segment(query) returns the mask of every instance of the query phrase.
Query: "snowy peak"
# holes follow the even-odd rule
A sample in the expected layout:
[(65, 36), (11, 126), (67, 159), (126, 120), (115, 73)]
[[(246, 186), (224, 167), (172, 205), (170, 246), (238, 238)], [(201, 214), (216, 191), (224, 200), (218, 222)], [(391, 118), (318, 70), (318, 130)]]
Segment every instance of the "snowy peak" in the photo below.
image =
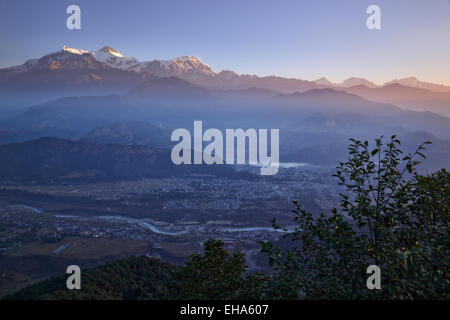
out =
[(94, 69), (104, 68), (105, 65), (97, 61), (89, 51), (80, 49), (63, 46), (61, 50), (53, 53), (48, 54), (38, 59), (32, 59), (27, 61), (21, 65), (9, 68), (11, 72), (18, 74), (30, 71), (39, 70), (59, 70)]
[(137, 62), (129, 67), (127, 70), (140, 73), (145, 72), (153, 74), (159, 77), (166, 77), (175, 76), (190, 81), (194, 81), (203, 78), (209, 78), (217, 76), (212, 69), (197, 58), (192, 56), (183, 56), (178, 58), (170, 60), (164, 60), (156, 59), (151, 61), (141, 62)]
[[(382, 87), (366, 79), (358, 77), (349, 78), (339, 83), (335, 83), (324, 77), (313, 81), (305, 81), (298, 79), (289, 79), (272, 76), (268, 77), (259, 77), (255, 75), (241, 75), (229, 70), (215, 73), (211, 67), (194, 56), (181, 56), (177, 58), (164, 60), (156, 59), (148, 61), (140, 61), (133, 57), (124, 55), (116, 49), (106, 45), (97, 51), (90, 51), (71, 47), (64, 45), (60, 51), (54, 52), (37, 59), (28, 60), (24, 64), (3, 69), (3, 74), (14, 75), (36, 70), (64, 70), (87, 69), (96, 70), (112, 68), (133, 73), (144, 78), (149, 74), (156, 77), (177, 77), (200, 85), (234, 89), (244, 89), (255, 87), (285, 92), (305, 91), (314, 88), (333, 88), (346, 89), (357, 86), (364, 86), (370, 88), (378, 88)], [(387, 82), (383, 86), (399, 85), (407, 87), (426, 89), (431, 91), (445, 93), (450, 92), (450, 86), (448, 86), (421, 81), (415, 77), (408, 77)]]
[(122, 58), (124, 57), (119, 51), (111, 47), (107, 46), (105, 46), (98, 51), (101, 52), (117, 57)]
[(206, 66), (206, 64), (201, 61), (201, 60), (194, 56), (182, 56), (177, 58), (172, 60), (172, 61), (177, 62), (182, 62), (187, 63), (191, 65), (202, 65)]
[(117, 68), (128, 71), (133, 71), (138, 73), (147, 72), (152, 73), (158, 76), (177, 76), (183, 78), (183, 76), (189, 77), (194, 75), (201, 76), (214, 77), (215, 75), (214, 71), (207, 65), (194, 56), (182, 56), (178, 58), (170, 60), (157, 60), (139, 62), (136, 58), (132, 57), (124, 56), (117, 50), (108, 46), (106, 46), (92, 53), (95, 60), (106, 64), (113, 68)]
[(65, 53), (69, 53), (81, 55), (90, 53), (95, 54), (101, 54), (106, 56), (113, 57), (123, 58), (124, 56), (117, 50), (111, 47), (107, 46), (104, 47), (97, 51), (91, 52), (87, 50), (72, 48), (64, 45), (62, 48), (62, 52)]
[(108, 67), (138, 73), (150, 73), (159, 77), (166, 77), (175, 76), (190, 81), (197, 81), (201, 79), (209, 79), (217, 76), (211, 68), (196, 57), (192, 56), (183, 56), (170, 60), (165, 60), (139, 61), (134, 57), (122, 55), (119, 51), (109, 46), (105, 46), (98, 50), (94, 51), (90, 51), (71, 47), (64, 45), (61, 51), (49, 54), (38, 59), (30, 60), (22, 65), (8, 68), (9, 73), (20, 73), (29, 71), (33, 69), (48, 69), (52, 70), (61, 69), (88, 68), (92, 69)]
[(198, 73), (202, 73), (206, 75), (215, 76), (215, 74), (211, 68), (196, 57), (192, 56), (183, 56), (172, 60), (171, 62), (174, 67), (175, 71), (182, 72), (186, 72), (193, 71)]
[(105, 46), (99, 50), (92, 52), (94, 59), (98, 61), (106, 64), (111, 67), (116, 68), (123, 70), (130, 70), (140, 64), (139, 63), (138, 60), (133, 57), (124, 56), (117, 50), (109, 46)]
[(62, 52), (65, 53), (65, 52), (75, 54), (81, 55), (84, 54), (89, 53), (89, 51), (80, 49), (72, 48), (68, 47), (64, 45), (62, 48)]

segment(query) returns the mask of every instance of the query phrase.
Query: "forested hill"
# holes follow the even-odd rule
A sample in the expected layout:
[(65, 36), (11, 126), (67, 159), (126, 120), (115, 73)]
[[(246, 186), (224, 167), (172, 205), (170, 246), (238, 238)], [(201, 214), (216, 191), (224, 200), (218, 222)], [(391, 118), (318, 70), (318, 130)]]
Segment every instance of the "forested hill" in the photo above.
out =
[(176, 267), (168, 263), (165, 263), (157, 259), (149, 258), (145, 256), (139, 257), (132, 257), (105, 264), (95, 268), (82, 271), (82, 275), (81, 290), (68, 290), (66, 286), (66, 281), (69, 276), (65, 274), (45, 280), (29, 286), (16, 293), (2, 298), (5, 300), (51, 300), (55, 299), (80, 300), (123, 300), (155, 299), (167, 297), (168, 286), (173, 278)]

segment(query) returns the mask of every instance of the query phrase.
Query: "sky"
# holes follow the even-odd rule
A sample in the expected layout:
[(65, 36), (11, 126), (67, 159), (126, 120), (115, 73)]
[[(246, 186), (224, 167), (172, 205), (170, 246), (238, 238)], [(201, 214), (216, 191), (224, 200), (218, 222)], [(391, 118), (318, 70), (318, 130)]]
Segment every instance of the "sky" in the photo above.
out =
[[(379, 84), (395, 79), (413, 76), (425, 81), (450, 85), (450, 0), (225, 0), (0, 0), (0, 67), (22, 64), (26, 60), (60, 50), (63, 45), (89, 50), (96, 50), (107, 45), (119, 50), (122, 54), (133, 56), (140, 60), (169, 59), (185, 55), (197, 56), (216, 71), (231, 70), (241, 74), (274, 75), (314, 80), (324, 76), (335, 83), (353, 76), (366, 78)], [(81, 30), (69, 30), (66, 26), (66, 8), (73, 3), (81, 7)], [(381, 30), (370, 30), (366, 27), (367, 7), (376, 3), (381, 9)]]

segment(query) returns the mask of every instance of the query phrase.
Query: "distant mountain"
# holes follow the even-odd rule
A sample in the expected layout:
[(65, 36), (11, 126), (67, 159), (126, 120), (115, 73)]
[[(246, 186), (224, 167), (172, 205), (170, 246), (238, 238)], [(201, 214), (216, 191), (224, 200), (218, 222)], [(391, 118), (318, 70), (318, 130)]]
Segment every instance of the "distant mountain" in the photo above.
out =
[(227, 70), (219, 73), (212, 79), (208, 82), (199, 82), (199, 84), (212, 87), (226, 89), (244, 90), (250, 88), (258, 88), (276, 91), (284, 93), (302, 92), (321, 87), (312, 81), (310, 81), (292, 78), (286, 78), (274, 76), (269, 76), (261, 77), (254, 75), (240, 75), (232, 71)]
[(409, 78), (397, 79), (386, 83), (382, 85), (385, 86), (389, 86), (393, 84), (398, 84), (409, 87), (412, 87), (425, 89), (436, 92), (442, 92), (446, 93), (450, 92), (450, 86), (446, 86), (444, 85), (425, 82), (419, 80), (415, 77), (407, 77)]
[(147, 72), (155, 75), (159, 77), (165, 77), (174, 76), (194, 82), (200, 81), (215, 77), (214, 71), (207, 65), (194, 56), (183, 56), (170, 60), (154, 60), (149, 62), (145, 62), (130, 70), (138, 72)]
[(286, 156), (282, 157), (282, 162), (286, 162), (288, 163), (292, 162), (297, 163), (307, 163), (315, 165), (335, 167), (339, 162), (346, 159), (348, 152), (348, 143), (343, 140), (338, 143), (331, 143), (317, 144), (303, 148), (297, 151)]
[[(280, 92), (268, 89), (264, 89), (255, 87), (251, 87), (243, 90), (232, 90), (234, 89), (225, 90), (222, 92), (226, 95), (233, 96), (237, 98), (248, 99), (248, 98), (253, 99), (265, 99), (273, 97), (280, 95)], [(219, 95), (221, 95), (219, 91), (214, 92)]]
[[(92, 53), (93, 57), (98, 61), (102, 62), (113, 68), (140, 73), (148, 73), (158, 77), (176, 77), (199, 85), (213, 88), (228, 89), (237, 89), (242, 90), (254, 87), (284, 92), (303, 91), (318, 87), (313, 82), (296, 79), (288, 79), (274, 76), (264, 77), (260, 77), (252, 75), (239, 75), (232, 71), (223, 71), (219, 73), (215, 73), (212, 68), (203, 62), (199, 58), (192, 56), (183, 56), (169, 60), (157, 60), (139, 62), (136, 58), (123, 56), (120, 52), (110, 47), (105, 47)], [(77, 52), (84, 53), (87, 51), (72, 48), (72, 52)]]
[(19, 87), (36, 87), (53, 86), (62, 87), (65, 85), (80, 86), (85, 85), (96, 85), (116, 84), (120, 86), (126, 85), (129, 88), (134, 85), (137, 81), (147, 78), (149, 75), (145, 73), (139, 74), (135, 72), (128, 72), (115, 67), (110, 66), (102, 61), (96, 59), (96, 55), (87, 51), (64, 47), (61, 51), (46, 55), (38, 59), (29, 60), (22, 65), (12, 67), (4, 69), (0, 69), (0, 84), (5, 87), (13, 89)]
[(170, 150), (137, 145), (101, 144), (82, 141), (74, 141), (56, 138), (40, 138), (40, 139), (19, 143), (0, 145), (0, 180), (31, 181), (47, 182), (52, 181), (93, 181), (138, 179), (144, 177), (164, 177), (196, 173), (215, 175), (235, 175), (234, 169), (226, 166), (177, 166), (172, 163), (170, 156)]
[(0, 162), (0, 176), (4, 179), (18, 179), (25, 178), (29, 181), (33, 180), (64, 179), (88, 179), (92, 178), (99, 179), (136, 178), (144, 176), (165, 176), (170, 175), (170, 158), (168, 151), (141, 146), (103, 145), (87, 142), (78, 142), (54, 138), (40, 138), (40, 139), (22, 143), (9, 144), (0, 146), (1, 157)]
[(139, 62), (136, 58), (122, 55), (119, 51), (113, 48), (107, 46), (95, 51), (91, 52), (83, 50), (64, 47), (63, 51), (69, 52), (74, 54), (83, 55), (87, 54), (93, 57), (96, 61), (104, 64), (112, 68), (119, 69), (125, 71), (141, 74), (151, 74), (156, 77), (164, 78), (171, 77), (176, 77), (193, 82), (203, 82), (215, 77), (215, 73), (211, 68), (196, 57), (192, 56), (183, 56), (169, 60), (163, 60), (157, 59), (150, 61)]
[[(4, 109), (17, 109), (17, 105), (26, 106), (61, 97), (87, 95), (104, 95), (114, 93), (124, 93), (144, 82), (158, 78), (165, 78), (176, 77), (200, 86), (214, 89), (229, 90), (246, 90), (250, 88), (255, 88), (283, 93), (305, 92), (313, 89), (328, 88), (348, 89), (361, 86), (373, 89), (381, 88), (367, 79), (354, 77), (349, 78), (340, 83), (333, 83), (324, 77), (315, 81), (269, 76), (262, 77), (254, 75), (238, 74), (230, 70), (216, 72), (209, 66), (196, 57), (190, 56), (183, 56), (169, 60), (163, 60), (139, 61), (133, 57), (124, 55), (117, 50), (108, 46), (95, 51), (90, 51), (64, 46), (61, 51), (46, 55), (38, 59), (29, 60), (22, 65), (8, 68), (0, 69), (0, 106)], [(414, 78), (406, 78), (387, 83), (383, 88), (398, 84), (413, 88), (423, 88), (444, 93), (448, 87), (422, 82)], [(419, 101), (413, 107), (417, 109), (437, 111), (434, 104), (428, 105), (429, 97), (420, 97)], [(390, 101), (385, 99), (381, 102), (396, 103), (397, 100)], [(447, 98), (443, 103), (449, 103)]]
[(380, 86), (366, 79), (357, 77), (352, 77), (347, 79), (340, 83), (334, 83), (330, 81), (325, 77), (315, 80), (314, 83), (325, 87), (348, 88), (361, 85), (365, 86), (369, 88), (374, 88), (387, 87), (392, 85), (397, 84), (408, 87), (425, 89), (430, 91), (447, 93), (450, 92), (450, 86), (448, 86), (426, 82), (421, 81), (415, 77), (411, 77), (399, 79), (395, 79), (391, 81), (387, 82)]
[(323, 89), (314, 89), (304, 92), (299, 92), (283, 95), (277, 97), (278, 100), (306, 106), (313, 107), (315, 111), (330, 111), (353, 112), (367, 115), (370, 114), (386, 115), (391, 114), (397, 114), (402, 111), (392, 104), (386, 103), (376, 103), (365, 99), (355, 94), (336, 89), (327, 88)]
[(86, 135), (90, 131), (124, 120), (131, 121), (143, 121), (155, 124), (161, 124), (167, 128), (191, 128), (194, 120), (203, 120), (206, 127), (225, 128), (280, 128), (318, 112), (325, 114), (341, 113), (341, 118), (358, 119), (343, 129), (350, 133), (381, 131), (389, 127), (412, 131), (426, 131), (446, 139), (450, 137), (450, 119), (431, 113), (406, 111), (388, 103), (379, 103), (368, 100), (342, 90), (330, 89), (318, 89), (290, 94), (282, 94), (262, 89), (232, 90), (215, 90), (202, 87), (174, 77), (145, 81), (126, 94), (120, 95), (76, 97), (60, 99), (31, 107), (21, 114), (0, 122), (0, 129), (26, 133), (29, 139), (47, 136), (70, 138)]
[(85, 134), (101, 126), (107, 126), (125, 119), (133, 121), (146, 121), (152, 123), (160, 123), (169, 128), (192, 126), (193, 121), (200, 119), (215, 127), (233, 127), (237, 125), (245, 127), (278, 126), (288, 120), (304, 118), (305, 114), (321, 111), (340, 110), (344, 112), (356, 112), (364, 114), (401, 114), (401, 110), (392, 105), (375, 103), (363, 99), (355, 95), (332, 89), (315, 89), (307, 92), (284, 95), (272, 92), (264, 91), (263, 95), (271, 94), (261, 99), (262, 90), (248, 89), (243, 91), (217, 90), (207, 89), (176, 78), (171, 77), (146, 81), (127, 94), (98, 97), (76, 97), (60, 99), (31, 107), (21, 115), (10, 118), (0, 123), (1, 127), (10, 131), (27, 131), (30, 137), (48, 136), (73, 137)]
[[(448, 128), (443, 128), (444, 120), (438, 120), (432, 115), (423, 115), (422, 119), (412, 114), (406, 117), (394, 106), (421, 111), (431, 111), (450, 117), (450, 93), (438, 92), (396, 84), (379, 87), (364, 78), (350, 78), (339, 84), (333, 84), (324, 77), (315, 82), (271, 76), (241, 75), (229, 70), (216, 73), (196, 57), (186, 56), (170, 60), (139, 61), (135, 58), (123, 55), (117, 50), (107, 46), (92, 52), (63, 46), (61, 51), (47, 55), (39, 59), (29, 60), (23, 65), (0, 70), (0, 105), (1, 109), (0, 129), (17, 132), (19, 136), (4, 135), (3, 142), (23, 141), (44, 136), (71, 138), (83, 135), (94, 129), (123, 120), (144, 121), (155, 123), (170, 121), (172, 127), (185, 126), (187, 119), (202, 119), (216, 126), (233, 124), (234, 126), (279, 125), (292, 117), (307, 116), (315, 112), (341, 111), (390, 117), (410, 131), (413, 124), (418, 126), (413, 130), (425, 130), (442, 137), (448, 134)], [(33, 106), (21, 114), (19, 107), (26, 105)], [(252, 120), (256, 111), (259, 119), (265, 117), (264, 122)], [(442, 123), (433, 128), (435, 121)], [(296, 107), (288, 110), (287, 105)], [(416, 118), (411, 123), (410, 117)]]
[(0, 128), (5, 131), (12, 131), (19, 132), (22, 137), (21, 141), (48, 136), (67, 138), (73, 138), (89, 134), (92, 130), (111, 125), (123, 120), (132, 121), (145, 121), (151, 123), (165, 123), (170, 118), (173, 125), (178, 126), (174, 121), (179, 119), (186, 123), (185, 119), (194, 115), (193, 111), (196, 110), (198, 117), (203, 112), (208, 98), (212, 91), (195, 85), (179, 78), (169, 77), (143, 82), (127, 94), (119, 95), (72, 97), (58, 99), (30, 107), (21, 114), (0, 121)]
[(324, 77), (314, 81), (316, 84), (328, 87), (339, 87), (346, 88), (359, 85), (364, 85), (371, 88), (375, 88), (378, 87), (377, 85), (372, 82), (368, 80), (363, 78), (353, 77), (347, 79), (340, 83), (333, 83), (326, 78)]
[(64, 47), (61, 51), (46, 55), (41, 58), (30, 60), (21, 65), (8, 68), (0, 69), (0, 105), (3, 111), (16, 108), (22, 105), (29, 105), (62, 97), (77, 95), (102, 95), (114, 93), (125, 93), (143, 81), (157, 77), (145, 72), (140, 73), (124, 70), (110, 66), (102, 61), (98, 61), (92, 53), (81, 50)]
[[(315, 143), (310, 134), (305, 135), (310, 136), (311, 145), (302, 147), (285, 155), (281, 159), (282, 162), (299, 162), (335, 167), (340, 162), (348, 158), (348, 148), (349, 142), (347, 137), (340, 135), (335, 135), (331, 133), (327, 133), (322, 136), (320, 143)], [(425, 160), (421, 159), (416, 159), (422, 162), (418, 168), (420, 173), (429, 173), (442, 168), (450, 170), (450, 142), (440, 139), (435, 136), (425, 132), (404, 132), (397, 135), (401, 142), (401, 148), (406, 153), (414, 153), (419, 143), (430, 141), (433, 143), (427, 146), (424, 153), (427, 157)], [(304, 134), (301, 133), (296, 135), (297, 140), (300, 140)], [(353, 138), (372, 139), (366, 136), (359, 137), (355, 135)], [(328, 134), (328, 139), (326, 139), (326, 134)], [(384, 139), (387, 140), (386, 134)]]
[(339, 86), (346, 87), (350, 87), (358, 85), (364, 85), (370, 88), (374, 88), (378, 87), (377, 85), (363, 78), (351, 77), (353, 78), (349, 78), (343, 81)]
[(386, 103), (392, 103), (398, 106), (409, 109), (424, 111), (424, 110), (431, 111), (450, 117), (450, 92), (435, 92), (425, 89), (410, 87), (395, 83), (390, 85), (377, 88), (372, 88), (362, 85), (355, 86), (345, 89), (346, 92), (353, 93), (370, 100)]
[(125, 120), (95, 129), (80, 138), (83, 141), (89, 141), (104, 144), (110, 143), (130, 145), (143, 145), (160, 148), (168, 148), (170, 144), (170, 132), (164, 129), (142, 121), (125, 121)]
[(377, 127), (381, 127), (383, 123), (374, 118), (365, 116), (359, 113), (353, 113), (349, 112), (345, 113), (338, 111), (336, 112), (326, 112), (328, 113), (318, 112), (313, 114), (295, 123), (291, 129), (295, 126), (296, 129), (308, 130), (310, 132), (338, 132), (343, 134), (351, 131), (354, 135), (358, 130), (368, 132), (368, 126)]
[(313, 82), (317, 84), (318, 84), (318, 85), (330, 87), (336, 85), (330, 81), (325, 77), (322, 77), (318, 79)]
[(169, 77), (160, 78), (143, 82), (135, 88), (132, 89), (129, 93), (129, 95), (140, 96), (151, 96), (149, 95), (158, 96), (171, 96), (171, 97), (183, 95), (199, 95), (204, 97), (209, 94), (209, 90), (177, 77), (171, 76)]
[[(139, 65), (139, 63), (137, 59), (133, 57), (127, 57), (123, 56), (120, 52), (115, 49), (108, 46), (106, 46), (98, 50), (91, 53), (92, 55), (96, 61), (102, 62), (111, 67), (121, 69), (127, 71)], [(90, 53), (89, 51), (68, 48), (64, 45), (63, 50), (69, 51), (76, 54)]]
[[(159, 77), (168, 77), (173, 76), (181, 78), (187, 78), (190, 80), (199, 79), (210, 76), (214, 78), (215, 74), (211, 68), (196, 57), (190, 56), (184, 56), (170, 60), (162, 60), (158, 59), (150, 61), (140, 62), (134, 57), (123, 56), (119, 51), (107, 46), (99, 50), (92, 52), (92, 55), (96, 60), (104, 63), (111, 67), (117, 68), (128, 71), (133, 71), (139, 73), (150, 73)], [(75, 51), (79, 49), (71, 49)], [(84, 53), (88, 51), (80, 51)]]
[[(275, 76), (261, 77), (253, 75), (239, 75), (232, 71), (224, 71), (217, 73), (195, 56), (183, 56), (170, 60), (157, 60), (139, 62), (136, 58), (122, 55), (118, 50), (107, 46), (95, 51), (90, 51), (64, 46), (60, 52), (49, 54), (41, 58), (29, 60), (22, 65), (0, 69), (0, 83), (3, 87), (0, 91), (0, 101), (10, 102), (22, 97), (17, 97), (17, 91), (22, 91), (30, 94), (41, 89), (55, 92), (47, 98), (43, 91), (40, 95), (35, 92), (29, 100), (34, 102), (72, 95), (104, 94), (128, 90), (144, 80), (149, 79), (168, 77), (176, 77), (205, 87), (225, 89), (244, 90), (252, 87), (282, 92), (304, 91), (319, 87), (314, 82), (296, 79), (289, 79)], [(62, 93), (57, 96), (56, 91)]]

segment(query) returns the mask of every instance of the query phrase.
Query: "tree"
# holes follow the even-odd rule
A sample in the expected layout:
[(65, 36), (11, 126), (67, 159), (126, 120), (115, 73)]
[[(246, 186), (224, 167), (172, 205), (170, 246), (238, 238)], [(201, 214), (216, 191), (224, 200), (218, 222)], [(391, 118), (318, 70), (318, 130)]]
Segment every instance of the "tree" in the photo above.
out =
[[(313, 299), (355, 299), (382, 298), (407, 299), (450, 298), (449, 257), (449, 218), (450, 180), (449, 173), (444, 169), (427, 176), (417, 175), (418, 158), (425, 158), (423, 151), (429, 142), (419, 145), (414, 153), (403, 156), (399, 147), (400, 141), (393, 135), (385, 146), (381, 138), (376, 140), (376, 146), (370, 151), (368, 141), (351, 140), (348, 160), (339, 164), (335, 176), (345, 191), (341, 195), (340, 210), (333, 209), (331, 215), (314, 216), (295, 201), (294, 219), (296, 226), (293, 232), (287, 233), (284, 237), (293, 240), (293, 248), (282, 248), (271, 242), (262, 243), (263, 251), (269, 254), (270, 262), (284, 279), (285, 283), (290, 283), (301, 297)], [(366, 287), (366, 267), (374, 264), (381, 268), (382, 289), (371, 291)], [(280, 228), (274, 219), (274, 228)]]
[(231, 254), (224, 248), (224, 243), (219, 240), (211, 239), (204, 243), (204, 254), (195, 254), (190, 256), (182, 268), (177, 272), (173, 286), (172, 291), (181, 293), (176, 297), (179, 299), (198, 299), (202, 300), (225, 299), (272, 299), (291, 298), (295, 296), (292, 292), (291, 288), (286, 288), (282, 282), (279, 282), (270, 276), (259, 272), (251, 273), (247, 273), (247, 268), (245, 261), (244, 254), (239, 252)]
[(177, 283), (181, 288), (180, 299), (232, 299), (237, 297), (244, 282), (243, 275), (247, 268), (245, 264), (244, 254), (240, 253), (235, 253), (231, 255), (223, 248), (224, 242), (212, 239), (205, 242), (204, 255), (196, 254), (190, 256), (176, 277)]

